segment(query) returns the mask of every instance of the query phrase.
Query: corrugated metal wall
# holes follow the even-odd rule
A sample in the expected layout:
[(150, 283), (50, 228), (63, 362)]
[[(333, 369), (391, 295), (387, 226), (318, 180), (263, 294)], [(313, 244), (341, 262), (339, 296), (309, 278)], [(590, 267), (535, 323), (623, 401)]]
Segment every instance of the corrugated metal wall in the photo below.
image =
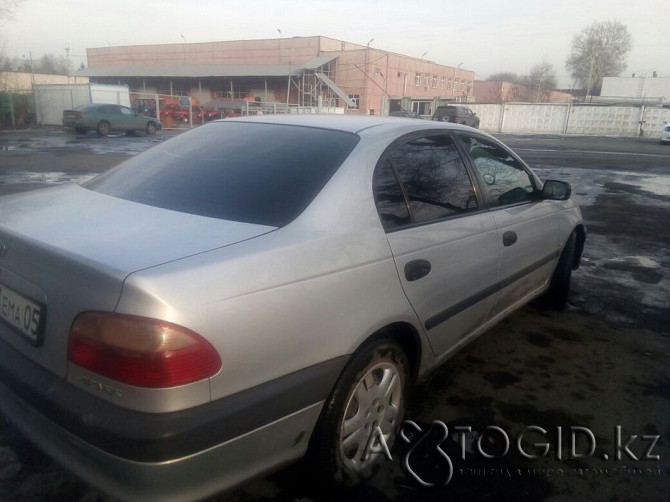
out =
[(34, 88), (36, 115), (37, 123), (44, 125), (62, 125), (62, 114), (63, 110), (73, 108), (81, 105), (90, 103), (90, 93), (88, 84), (80, 85), (46, 85), (42, 86), (36, 85)]

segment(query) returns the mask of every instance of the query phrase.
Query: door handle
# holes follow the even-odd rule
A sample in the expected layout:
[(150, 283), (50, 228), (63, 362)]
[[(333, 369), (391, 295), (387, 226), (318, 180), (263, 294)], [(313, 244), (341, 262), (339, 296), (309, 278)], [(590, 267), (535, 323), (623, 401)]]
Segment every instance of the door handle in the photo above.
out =
[(406, 279), (410, 282), (420, 279), (426, 276), (430, 273), (432, 267), (430, 262), (422, 259), (417, 259), (419, 260), (414, 260), (407, 263), (404, 268), (404, 272)]
[(517, 242), (518, 237), (516, 233), (512, 231), (508, 231), (503, 234), (503, 245), (506, 247), (510, 246)]

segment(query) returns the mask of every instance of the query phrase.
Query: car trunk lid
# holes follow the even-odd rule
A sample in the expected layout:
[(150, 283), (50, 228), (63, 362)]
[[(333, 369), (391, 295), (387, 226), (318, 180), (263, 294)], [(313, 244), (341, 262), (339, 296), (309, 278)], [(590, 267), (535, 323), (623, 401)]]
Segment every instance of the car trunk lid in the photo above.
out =
[(97, 193), (74, 184), (0, 198), (0, 300), (0, 337), (56, 374), (64, 376), (66, 369), (67, 336), (74, 317), (81, 311), (92, 310), (114, 311), (124, 280), (130, 273), (222, 247), (272, 231), (273, 227), (220, 220), (157, 208)]

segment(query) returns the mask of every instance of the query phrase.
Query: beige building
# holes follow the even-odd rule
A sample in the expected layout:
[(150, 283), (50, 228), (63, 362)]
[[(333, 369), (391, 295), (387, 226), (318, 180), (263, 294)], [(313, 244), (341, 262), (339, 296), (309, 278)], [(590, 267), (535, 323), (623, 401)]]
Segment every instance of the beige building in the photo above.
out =
[(32, 92), (34, 85), (88, 84), (88, 78), (79, 76), (75, 77), (69, 77), (65, 75), (58, 75), (21, 72), (5, 71), (0, 72), (0, 92)]
[(487, 81), (475, 80), (473, 93), (477, 103), (491, 103), (524, 102), (559, 103), (570, 103), (574, 101), (574, 95), (558, 91), (533, 89), (528, 86), (516, 83), (505, 81)]
[(129, 85), (131, 92), (177, 96), (190, 96), (193, 103), (202, 106), (250, 101), (325, 109), (343, 109), (346, 113), (369, 114), (383, 114), (402, 109), (414, 111), (422, 115), (430, 115), (436, 104), (448, 101), (471, 101), (473, 92), (474, 72), (421, 59), (321, 36), (272, 39), (94, 48), (87, 50), (88, 68), (78, 73), (94, 82)]

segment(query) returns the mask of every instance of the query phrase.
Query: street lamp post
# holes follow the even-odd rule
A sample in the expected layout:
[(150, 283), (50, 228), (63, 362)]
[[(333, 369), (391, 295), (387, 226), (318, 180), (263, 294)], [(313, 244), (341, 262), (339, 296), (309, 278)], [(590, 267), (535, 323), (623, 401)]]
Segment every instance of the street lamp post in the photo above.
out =
[(365, 95), (365, 115), (369, 114), (370, 109), (368, 99), (369, 101), (369, 56), (370, 44), (375, 40), (372, 38), (366, 43), (365, 58), (365, 73), (364, 77)]

